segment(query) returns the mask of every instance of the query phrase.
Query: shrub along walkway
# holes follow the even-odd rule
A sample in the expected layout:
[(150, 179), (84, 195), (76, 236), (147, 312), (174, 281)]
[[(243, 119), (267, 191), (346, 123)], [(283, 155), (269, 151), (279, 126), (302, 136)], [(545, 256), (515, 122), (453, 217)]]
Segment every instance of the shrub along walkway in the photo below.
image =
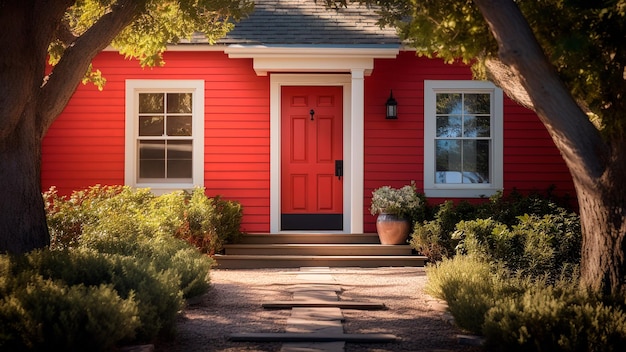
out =
[(342, 310), (346, 309), (359, 310), (381, 310), (386, 308), (385, 303), (369, 302), (339, 301), (339, 295), (342, 290), (333, 277), (328, 267), (304, 267), (296, 272), (283, 272), (284, 275), (296, 275), (296, 280), (303, 282), (287, 288), (293, 295), (292, 301), (275, 301), (263, 303), (263, 309), (291, 309), (291, 316), (287, 321), (287, 325), (284, 333), (236, 333), (230, 335), (230, 339), (234, 341), (267, 342), (284, 342), (280, 352), (299, 352), (303, 351), (312, 352), (324, 351), (335, 352), (344, 351), (345, 342), (366, 343), (378, 343), (395, 342), (398, 338), (391, 334), (345, 334), (342, 324), (344, 318)]

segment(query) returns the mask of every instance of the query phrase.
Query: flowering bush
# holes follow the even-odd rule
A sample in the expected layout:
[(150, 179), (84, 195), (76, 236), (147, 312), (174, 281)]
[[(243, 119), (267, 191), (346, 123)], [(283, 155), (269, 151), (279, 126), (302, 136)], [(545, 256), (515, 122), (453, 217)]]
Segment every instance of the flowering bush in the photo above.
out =
[(393, 214), (400, 217), (411, 217), (422, 205), (422, 199), (418, 196), (414, 183), (400, 188), (394, 188), (390, 186), (384, 186), (374, 190), (372, 193), (372, 200), (370, 210), (371, 214), (374, 215), (381, 213)]

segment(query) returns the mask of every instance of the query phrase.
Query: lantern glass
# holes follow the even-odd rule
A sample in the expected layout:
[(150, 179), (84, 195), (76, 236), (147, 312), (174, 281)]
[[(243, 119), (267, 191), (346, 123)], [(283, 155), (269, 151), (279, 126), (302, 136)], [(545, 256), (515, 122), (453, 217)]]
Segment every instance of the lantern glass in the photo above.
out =
[(393, 97), (392, 90), (388, 99), (386, 103), (386, 119), (397, 119), (397, 102)]

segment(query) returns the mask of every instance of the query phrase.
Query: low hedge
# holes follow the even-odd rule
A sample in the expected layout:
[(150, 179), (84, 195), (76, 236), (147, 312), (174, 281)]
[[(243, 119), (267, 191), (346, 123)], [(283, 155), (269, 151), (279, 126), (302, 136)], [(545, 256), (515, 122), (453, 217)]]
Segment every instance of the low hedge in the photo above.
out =
[(427, 293), (446, 301), (457, 325), (465, 331), (485, 336), (485, 349), (489, 351), (603, 351), (622, 351), (626, 343), (626, 305), (622, 302), (604, 302), (601, 298), (581, 290), (578, 285), (578, 277), (575, 271), (570, 271), (552, 282), (539, 278), (524, 277), (513, 274), (503, 267), (472, 255), (458, 255), (427, 267), (428, 282)]
[[(52, 242), (50, 249), (39, 250), (23, 255), (0, 255), (0, 350), (43, 350), (108, 351), (121, 344), (144, 343), (172, 334), (175, 329), (175, 320), (184, 305), (184, 300), (207, 292), (209, 285), (209, 271), (214, 262), (206, 253), (218, 251), (221, 245), (237, 239), (242, 208), (235, 202), (206, 197), (202, 188), (188, 194), (180, 191), (157, 197), (144, 188), (137, 190), (122, 186), (96, 186), (75, 192), (69, 197), (60, 197), (53, 188), (44, 194)], [(191, 236), (209, 245), (199, 248), (186, 236)]]

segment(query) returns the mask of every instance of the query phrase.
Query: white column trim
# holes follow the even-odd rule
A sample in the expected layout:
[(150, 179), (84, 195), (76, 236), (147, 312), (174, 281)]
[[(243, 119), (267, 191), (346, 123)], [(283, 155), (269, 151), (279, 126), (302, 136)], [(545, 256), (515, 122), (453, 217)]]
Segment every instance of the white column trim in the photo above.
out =
[(351, 138), (349, 144), (350, 148), (349, 152), (351, 156), (351, 163), (349, 168), (351, 177), (350, 190), (351, 198), (350, 206), (351, 214), (349, 227), (352, 233), (362, 233), (363, 231), (364, 177), (364, 83), (365, 69), (351, 69), (351, 95), (352, 99), (350, 103), (352, 112), (349, 138)]

